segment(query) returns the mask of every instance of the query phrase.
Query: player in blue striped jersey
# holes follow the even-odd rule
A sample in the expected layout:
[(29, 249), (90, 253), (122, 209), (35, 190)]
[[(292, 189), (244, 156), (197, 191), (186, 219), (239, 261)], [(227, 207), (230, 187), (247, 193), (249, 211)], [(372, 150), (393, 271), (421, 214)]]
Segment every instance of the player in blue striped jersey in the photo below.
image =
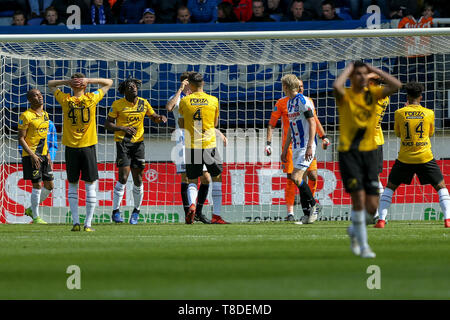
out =
[(288, 149), (292, 141), (292, 154), (294, 168), (292, 173), (291, 178), (297, 186), (300, 192), (301, 203), (304, 214), (302, 219), (302, 223), (313, 223), (317, 218), (317, 214), (315, 210), (316, 203), (308, 184), (303, 181), (303, 176), (310, 165), (314, 158), (316, 147), (315, 137), (316, 129), (316, 125), (314, 117), (314, 107), (310, 100), (302, 94), (298, 92), (299, 86), (299, 80), (294, 74), (287, 74), (281, 79), (284, 93), (289, 99), (287, 106), (289, 122), (289, 128), (281, 157), (281, 161), (285, 162)]

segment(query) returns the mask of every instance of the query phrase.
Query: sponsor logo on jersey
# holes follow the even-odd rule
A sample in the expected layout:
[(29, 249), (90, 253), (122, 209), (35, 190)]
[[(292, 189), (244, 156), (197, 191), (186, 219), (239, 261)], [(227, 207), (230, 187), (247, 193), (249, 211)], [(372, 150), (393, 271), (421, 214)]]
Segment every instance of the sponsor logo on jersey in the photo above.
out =
[(191, 98), (190, 100), (190, 104), (193, 106), (206, 105), (208, 104), (208, 102), (207, 98)]
[(423, 119), (425, 116), (424, 112), (420, 111), (405, 111), (405, 115), (406, 119)]

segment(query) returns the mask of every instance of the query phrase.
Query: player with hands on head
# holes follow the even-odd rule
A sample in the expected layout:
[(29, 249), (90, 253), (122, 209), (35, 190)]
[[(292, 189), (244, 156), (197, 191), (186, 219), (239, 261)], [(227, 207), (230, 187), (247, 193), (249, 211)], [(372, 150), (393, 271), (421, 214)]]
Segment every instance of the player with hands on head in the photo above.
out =
[[(73, 221), (72, 231), (81, 231), (78, 209), (78, 183), (81, 175), (81, 179), (85, 181), (86, 191), (86, 218), (84, 226), (84, 230), (88, 232), (95, 231), (91, 225), (94, 212), (97, 200), (96, 189), (96, 182), (98, 179), (98, 173), (96, 149), (96, 145), (98, 141), (96, 123), (96, 109), (97, 105), (102, 99), (113, 83), (112, 79), (98, 78), (86, 78), (84, 74), (80, 73), (76, 73), (72, 75), (70, 80), (49, 80), (48, 86), (58, 102), (62, 106), (63, 114), (63, 133), (62, 144), (65, 145), (65, 155), (67, 178), (69, 182), (68, 199)], [(85, 93), (88, 84), (96, 84), (101, 87), (93, 92)], [(73, 95), (61, 91), (57, 86), (70, 86), (73, 92)]]
[(119, 84), (118, 90), (124, 97), (113, 102), (112, 106), (105, 122), (105, 128), (110, 131), (114, 131), (114, 136), (117, 151), (116, 164), (118, 167), (118, 180), (114, 188), (113, 197), (113, 205), (112, 220), (116, 223), (123, 223), (124, 221), (120, 211), (120, 205), (122, 201), (126, 185), (130, 172), (131, 172), (133, 180), (133, 187), (132, 191), (134, 202), (134, 208), (129, 220), (130, 224), (135, 225), (138, 223), (139, 215), (144, 193), (143, 180), (143, 174), (145, 167), (144, 119), (148, 115), (155, 123), (167, 123), (167, 118), (163, 115), (157, 115), (147, 100), (138, 96), (138, 91), (142, 82), (134, 78), (129, 78)]
[[(351, 241), (351, 249), (354, 254), (364, 258), (375, 258), (375, 254), (368, 245), (366, 223), (366, 212), (371, 215), (375, 215), (378, 205), (379, 198), (378, 179), (377, 144), (375, 138), (375, 133), (377, 120), (376, 105), (379, 100), (396, 92), (402, 85), (400, 81), (383, 71), (361, 61), (357, 61), (349, 64), (337, 78), (333, 85), (339, 116), (339, 141), (338, 150), (340, 171), (345, 190), (351, 195), (352, 203), (351, 218), (352, 222), (347, 231)], [(368, 85), (368, 75), (373, 72), (385, 80), (386, 85), (382, 87)], [(350, 79), (351, 87), (345, 88), (346, 79)]]

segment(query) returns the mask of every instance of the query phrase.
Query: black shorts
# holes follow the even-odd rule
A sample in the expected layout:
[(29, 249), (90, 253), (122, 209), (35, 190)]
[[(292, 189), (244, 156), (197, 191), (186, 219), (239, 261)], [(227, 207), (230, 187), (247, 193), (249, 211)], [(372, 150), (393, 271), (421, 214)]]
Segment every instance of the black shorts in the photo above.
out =
[(366, 194), (371, 195), (379, 195), (378, 182), (378, 154), (377, 150), (369, 151), (364, 151), (352, 150), (345, 152), (339, 152), (339, 161), (340, 171), (344, 187), (347, 193), (351, 193), (356, 191), (365, 190)]
[(381, 174), (383, 170), (383, 145), (379, 145), (377, 149), (377, 155), (378, 171), (377, 169), (378, 174)]
[(188, 179), (195, 179), (203, 175), (203, 166), (205, 165), (209, 174), (213, 177), (217, 176), (221, 174), (223, 170), (222, 160), (216, 148), (204, 149), (190, 149), (186, 148), (185, 152), (186, 172)]
[(127, 167), (145, 169), (145, 145), (143, 141), (135, 143), (120, 141), (122, 142), (116, 142), (117, 154), (116, 163), (118, 167)]
[(415, 173), (418, 177), (421, 185), (431, 184), (433, 186), (439, 184), (444, 178), (442, 173), (439, 167), (434, 159), (426, 163), (420, 164), (407, 164), (402, 162), (397, 159), (392, 167), (389, 175), (388, 182), (398, 186), (403, 183), (408, 185), (410, 185)]
[(40, 169), (35, 169), (32, 165), (31, 156), (26, 156), (22, 158), (23, 172), (23, 180), (32, 180), (32, 183), (37, 183), (43, 181), (53, 181), (54, 179), (52, 170), (49, 164), (47, 156), (38, 156), (43, 160), (40, 164)]
[(67, 174), (67, 178), (70, 183), (77, 183), (80, 178), (80, 172), (81, 174), (81, 180), (88, 182), (92, 182), (98, 180), (98, 170), (97, 163), (96, 148), (94, 144), (93, 146), (78, 148), (65, 147), (66, 170)]

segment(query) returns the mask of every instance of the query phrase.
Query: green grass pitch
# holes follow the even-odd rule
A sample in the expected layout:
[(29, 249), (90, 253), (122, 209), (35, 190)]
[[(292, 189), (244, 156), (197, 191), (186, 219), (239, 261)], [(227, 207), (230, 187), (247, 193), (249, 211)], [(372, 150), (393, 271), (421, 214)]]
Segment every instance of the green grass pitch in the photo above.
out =
[[(442, 222), (392, 221), (382, 230), (368, 226), (369, 243), (377, 255), (377, 259), (364, 259), (351, 255), (346, 229), (350, 222), (317, 222), (312, 225), (296, 225), (284, 222), (248, 223), (225, 225), (182, 224), (96, 225), (96, 233), (70, 232), (71, 225), (0, 225), (1, 248), (0, 253), (0, 299), (253, 299), (450, 299), (450, 229), (445, 229)], [(67, 290), (66, 282), (69, 275), (66, 271), (69, 265), (78, 265), (81, 270), (81, 290)], [(367, 284), (369, 265), (379, 265), (381, 273), (381, 289), (368, 290)]]

